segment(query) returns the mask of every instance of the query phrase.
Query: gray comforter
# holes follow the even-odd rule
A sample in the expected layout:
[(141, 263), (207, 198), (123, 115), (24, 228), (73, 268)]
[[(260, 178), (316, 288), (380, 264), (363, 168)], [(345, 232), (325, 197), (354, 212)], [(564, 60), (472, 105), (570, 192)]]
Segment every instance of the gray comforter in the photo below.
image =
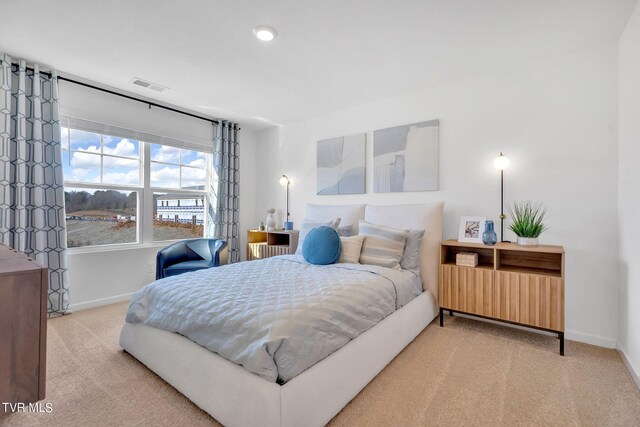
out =
[(321, 360), (376, 324), (420, 293), (420, 280), (411, 272), (368, 265), (352, 264), (335, 264), (328, 266), (309, 265), (300, 256), (282, 256), (262, 260), (233, 264), (158, 280), (141, 289), (133, 296), (126, 318), (127, 323), (141, 323), (164, 330), (178, 333), (231, 361), (242, 365), (248, 370), (270, 381), (284, 383)]

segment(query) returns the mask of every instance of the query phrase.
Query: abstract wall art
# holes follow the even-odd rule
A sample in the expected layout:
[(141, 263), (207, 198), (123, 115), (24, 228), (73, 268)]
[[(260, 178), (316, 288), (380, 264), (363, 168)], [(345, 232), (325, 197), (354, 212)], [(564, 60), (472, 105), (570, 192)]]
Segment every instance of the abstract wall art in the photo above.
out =
[(389, 128), (374, 131), (373, 149), (374, 163), (374, 192), (378, 193), (397, 192), (425, 191), (438, 190), (439, 164), (439, 120), (433, 120)]
[(317, 195), (365, 194), (365, 155), (366, 133), (358, 134), (322, 140), (317, 142)]

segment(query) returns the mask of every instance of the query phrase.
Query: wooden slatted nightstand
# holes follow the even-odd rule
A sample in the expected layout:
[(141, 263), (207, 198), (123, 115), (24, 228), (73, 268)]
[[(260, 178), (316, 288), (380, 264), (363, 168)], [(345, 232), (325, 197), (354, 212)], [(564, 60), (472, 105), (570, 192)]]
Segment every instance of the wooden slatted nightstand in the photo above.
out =
[[(441, 243), (440, 281), (439, 286), (440, 326), (443, 326), (444, 311), (457, 312), (556, 333), (560, 341), (560, 354), (564, 356), (564, 247), (544, 245), (533, 247), (525, 247), (510, 243), (498, 243), (494, 247), (480, 244), (460, 243), (455, 240), (449, 240)], [(475, 268), (456, 265), (456, 255), (461, 252), (478, 254), (478, 264)]]
[(278, 230), (272, 231), (248, 230), (247, 237), (247, 260), (261, 259), (279, 255), (294, 254), (297, 248), (299, 232), (298, 230)]

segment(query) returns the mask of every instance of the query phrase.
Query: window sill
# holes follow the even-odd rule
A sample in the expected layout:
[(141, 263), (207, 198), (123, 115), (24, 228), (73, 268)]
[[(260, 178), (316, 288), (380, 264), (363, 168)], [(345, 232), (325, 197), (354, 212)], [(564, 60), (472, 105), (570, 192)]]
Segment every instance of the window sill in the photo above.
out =
[(163, 248), (179, 240), (173, 240), (173, 241), (142, 243), (119, 244), (96, 246), (80, 247), (68, 248), (67, 251), (68, 255), (91, 253), (109, 252), (116, 251), (139, 250), (144, 249)]

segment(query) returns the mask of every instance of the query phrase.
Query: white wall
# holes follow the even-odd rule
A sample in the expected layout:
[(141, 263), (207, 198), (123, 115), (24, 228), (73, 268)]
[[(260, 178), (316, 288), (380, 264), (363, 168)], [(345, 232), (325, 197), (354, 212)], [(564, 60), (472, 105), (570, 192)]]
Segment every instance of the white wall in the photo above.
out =
[[(618, 331), (616, 286), (618, 274), (617, 255), (617, 107), (618, 44), (612, 43), (551, 58), (510, 69), (498, 69), (492, 73), (391, 99), (272, 129), (259, 134), (258, 190), (256, 194), (256, 222), (264, 218), (264, 208), (273, 204), (282, 215), (285, 193), (277, 180), (283, 172), (292, 178), (291, 197), (293, 222), (301, 222), (306, 202), (334, 204), (363, 202), (376, 204), (415, 203), (445, 200), (445, 238), (456, 238), (460, 215), (482, 215), (497, 222), (499, 213), (499, 176), (491, 161), (502, 150), (512, 161), (506, 173), (506, 201), (521, 200), (541, 201), (549, 206), (548, 231), (542, 235), (542, 243), (564, 245), (566, 252), (566, 337), (611, 347), (615, 346)], [(372, 194), (372, 130), (431, 119), (440, 119), (440, 192)], [(365, 131), (367, 135), (367, 195), (316, 196), (316, 140)]]
[(620, 273), (620, 338), (619, 345), (636, 375), (636, 382), (640, 373), (640, 247), (636, 238), (640, 233), (640, 59), (640, 5), (637, 5), (619, 42), (619, 57), (620, 63), (619, 78), (619, 195)]
[[(153, 280), (155, 276), (155, 255), (163, 243), (132, 248), (113, 250), (101, 250), (77, 248), (70, 249), (68, 254), (70, 297), (70, 309), (75, 310), (126, 300), (136, 291)], [(211, 149), (212, 128), (210, 123), (156, 108), (150, 109), (144, 104), (111, 95), (65, 82), (60, 83), (60, 104), (61, 114), (121, 127), (184, 141), (193, 148)], [(242, 129), (240, 133), (241, 154), (240, 165), (241, 193), (240, 204), (240, 231), (252, 227), (255, 208), (254, 202), (256, 157), (255, 152), (256, 133), (252, 130)], [(242, 258), (246, 258), (245, 240), (241, 233), (241, 242)]]

